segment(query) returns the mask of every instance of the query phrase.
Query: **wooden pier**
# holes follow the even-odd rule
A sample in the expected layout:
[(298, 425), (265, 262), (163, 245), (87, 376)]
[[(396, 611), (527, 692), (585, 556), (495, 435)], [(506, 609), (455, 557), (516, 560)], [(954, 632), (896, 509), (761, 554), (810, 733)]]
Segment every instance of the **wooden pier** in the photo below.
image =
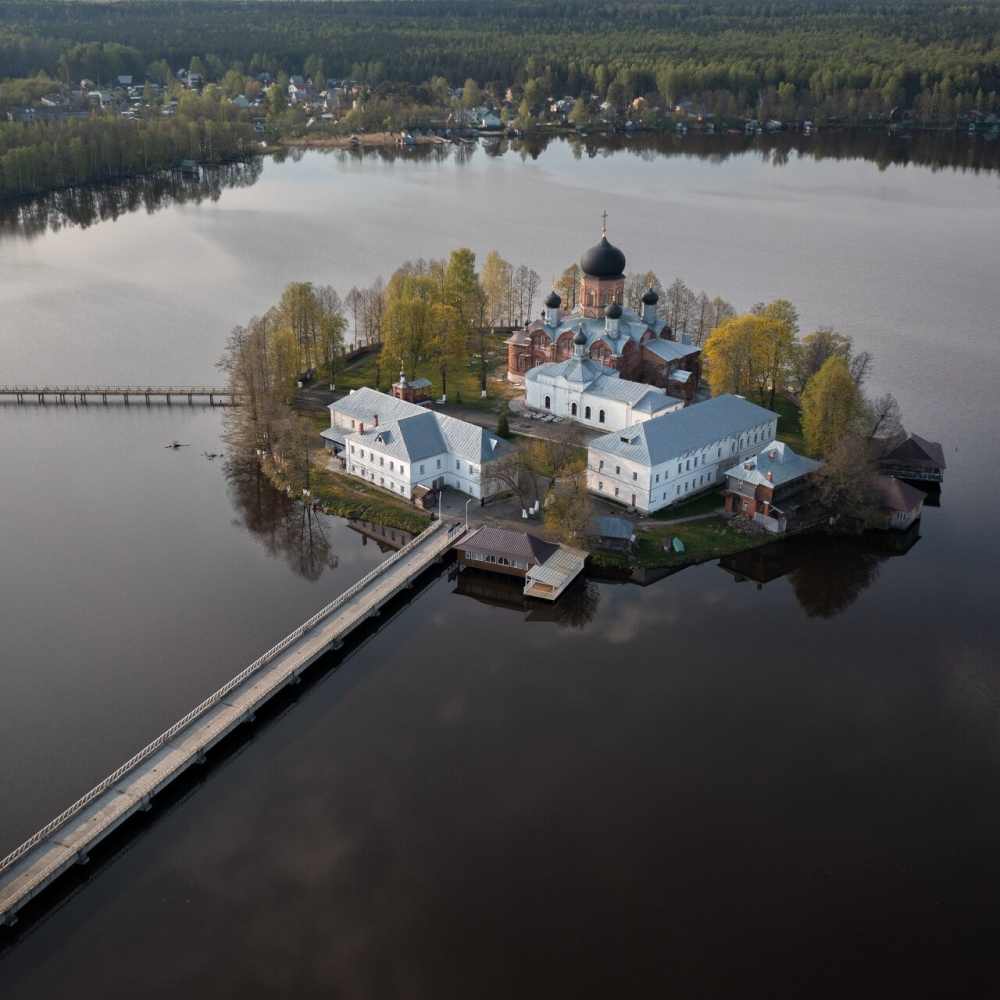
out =
[(384, 605), (442, 557), (466, 531), (460, 522), (449, 528), (435, 522), (186, 715), (0, 862), (0, 924), (14, 924), (19, 910), (74, 865), (87, 863), (89, 851), (136, 812), (149, 810), (152, 798), (193, 764), (204, 761), (207, 752), (242, 723), (254, 720), (256, 710), (288, 685), (298, 683), (303, 672), (327, 652), (341, 647), (347, 635), (368, 619), (379, 614)]
[(18, 403), (35, 400), (43, 404), (49, 401), (62, 404), (87, 404), (92, 401), (107, 405), (110, 399), (122, 399), (127, 406), (131, 399), (143, 399), (148, 406), (154, 398), (165, 399), (169, 406), (173, 399), (186, 399), (189, 405), (193, 405), (196, 399), (215, 405), (217, 397), (221, 405), (238, 403), (238, 397), (226, 387), (210, 386), (167, 386), (53, 385), (49, 386), (3, 385), (0, 389), (0, 396), (15, 397)]

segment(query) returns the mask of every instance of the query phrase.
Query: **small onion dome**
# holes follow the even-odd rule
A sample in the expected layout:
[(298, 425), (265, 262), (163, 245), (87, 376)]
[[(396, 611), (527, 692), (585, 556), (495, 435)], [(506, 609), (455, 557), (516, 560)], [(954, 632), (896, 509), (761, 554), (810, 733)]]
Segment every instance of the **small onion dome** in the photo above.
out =
[(585, 346), (587, 342), (587, 337), (581, 324), (574, 338), (574, 344), (578, 346)]
[(605, 316), (609, 319), (619, 319), (622, 315), (622, 309), (616, 302), (612, 301), (605, 309)]
[(581, 258), (580, 265), (583, 272), (589, 276), (601, 278), (616, 278), (623, 274), (626, 264), (626, 258), (622, 251), (610, 243), (604, 235), (601, 241), (586, 251)]
[(544, 305), (549, 308), (558, 308), (561, 304), (561, 298), (555, 290), (554, 288), (544, 300)]
[(642, 296), (642, 303), (648, 305), (654, 305), (658, 303), (659, 297), (651, 285)]

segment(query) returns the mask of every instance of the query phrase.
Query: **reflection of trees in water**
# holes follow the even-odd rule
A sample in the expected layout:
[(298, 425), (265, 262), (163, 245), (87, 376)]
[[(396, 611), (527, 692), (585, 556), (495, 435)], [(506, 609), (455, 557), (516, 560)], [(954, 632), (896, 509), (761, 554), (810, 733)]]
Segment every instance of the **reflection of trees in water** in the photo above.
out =
[(795, 158), (862, 160), (875, 163), (883, 170), (890, 166), (913, 164), (932, 168), (994, 172), (1000, 169), (996, 146), (980, 136), (974, 138), (955, 132), (914, 131), (906, 136), (882, 128), (859, 130), (822, 129), (810, 137), (791, 132), (747, 136), (738, 133), (688, 134), (681, 136), (672, 133), (592, 134), (585, 137), (533, 135), (510, 143), (510, 147), (523, 158), (534, 159), (552, 143), (572, 143), (574, 157), (606, 157), (618, 152), (626, 152), (647, 161), (655, 158), (680, 156), (722, 163), (734, 157), (751, 154), (779, 168)]
[(326, 568), (336, 568), (338, 559), (326, 534), (323, 515), (316, 512), (309, 506), (292, 500), (274, 488), (264, 475), (256, 458), (236, 451), (229, 451), (225, 457), (224, 468), (230, 498), (239, 516), (234, 523), (247, 529), (264, 547), (271, 556), (282, 556), (293, 571), (309, 580), (317, 580)]
[(829, 618), (846, 610), (862, 593), (879, 579), (881, 564), (889, 558), (905, 555), (920, 539), (918, 523), (905, 531), (871, 532), (863, 536), (842, 538), (814, 535), (772, 541), (757, 548), (721, 558), (718, 565), (733, 575), (737, 582), (755, 581), (758, 589), (776, 579), (787, 576), (796, 597), (807, 616)]
[(830, 538), (820, 551), (816, 551), (788, 574), (789, 581), (800, 605), (808, 617), (830, 618), (844, 611), (857, 600), (861, 593), (876, 582), (880, 575), (880, 565), (888, 557), (864, 549), (861, 545)]
[(589, 579), (577, 580), (553, 605), (556, 624), (561, 628), (583, 628), (595, 619), (600, 603), (600, 590), (595, 582)]
[(98, 222), (116, 219), (123, 215), (143, 209), (150, 213), (173, 204), (198, 203), (206, 199), (217, 201), (225, 188), (252, 186), (264, 170), (262, 157), (253, 157), (247, 160), (201, 168), (199, 179), (188, 179), (172, 172), (128, 179), (109, 184), (62, 189), (42, 196), (0, 203), (0, 236), (11, 233), (29, 237), (43, 234), (49, 229), (56, 231), (65, 226), (88, 227)]

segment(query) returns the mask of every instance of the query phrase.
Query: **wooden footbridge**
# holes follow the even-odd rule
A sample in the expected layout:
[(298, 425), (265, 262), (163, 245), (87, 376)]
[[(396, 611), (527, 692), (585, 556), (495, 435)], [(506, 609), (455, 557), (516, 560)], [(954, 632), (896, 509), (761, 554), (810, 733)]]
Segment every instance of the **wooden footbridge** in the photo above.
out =
[(133, 399), (143, 399), (148, 406), (154, 398), (164, 399), (169, 406), (173, 399), (186, 399), (189, 405), (193, 405), (196, 399), (214, 406), (217, 398), (221, 404), (238, 402), (238, 396), (226, 387), (210, 386), (161, 386), (57, 385), (36, 386), (20, 385), (2, 385), (0, 389), (0, 396), (13, 397), (20, 403), (36, 400), (40, 403), (52, 402), (64, 404), (86, 404), (92, 400), (107, 405), (110, 399), (122, 399), (126, 405)]
[(379, 614), (382, 606), (412, 583), (426, 568), (441, 560), (448, 549), (466, 533), (461, 522), (449, 528), (438, 520), (232, 679), (7, 856), (0, 861), (0, 924), (14, 924), (19, 910), (66, 871), (88, 860), (88, 852), (136, 812), (149, 810), (152, 798), (193, 764), (205, 761), (206, 752), (243, 723), (254, 719), (256, 710), (286, 686), (297, 683), (305, 670), (329, 651), (341, 648), (347, 635), (368, 619)]

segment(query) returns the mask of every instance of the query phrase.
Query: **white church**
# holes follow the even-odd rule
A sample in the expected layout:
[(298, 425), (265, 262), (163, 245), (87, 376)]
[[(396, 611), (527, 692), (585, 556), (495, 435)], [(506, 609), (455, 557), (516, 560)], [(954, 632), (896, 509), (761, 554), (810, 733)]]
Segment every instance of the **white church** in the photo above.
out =
[[(525, 404), (534, 409), (575, 420), (587, 426), (614, 431), (683, 408), (685, 401), (668, 396), (664, 389), (623, 379), (618, 371), (587, 356), (588, 338), (581, 325), (574, 338), (574, 354), (568, 360), (538, 365), (524, 372)], [(610, 317), (607, 323), (617, 322), (617, 317)]]

